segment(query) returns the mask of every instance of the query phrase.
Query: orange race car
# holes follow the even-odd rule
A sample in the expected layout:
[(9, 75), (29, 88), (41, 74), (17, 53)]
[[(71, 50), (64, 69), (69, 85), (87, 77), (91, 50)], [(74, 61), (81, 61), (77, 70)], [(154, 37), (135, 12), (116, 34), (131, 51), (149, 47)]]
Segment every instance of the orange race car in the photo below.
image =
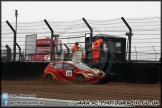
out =
[(81, 62), (77, 63), (72, 61), (61, 61), (63, 62), (58, 61), (60, 62), (55, 62), (49, 63), (49, 65), (45, 68), (43, 76), (43, 80), (48, 82), (55, 81), (67, 81), (65, 80), (74, 81), (81, 82), (81, 81), (93, 83), (104, 83), (106, 76), (106, 74), (101, 70), (96, 68), (92, 68), (85, 64), (86, 63)]

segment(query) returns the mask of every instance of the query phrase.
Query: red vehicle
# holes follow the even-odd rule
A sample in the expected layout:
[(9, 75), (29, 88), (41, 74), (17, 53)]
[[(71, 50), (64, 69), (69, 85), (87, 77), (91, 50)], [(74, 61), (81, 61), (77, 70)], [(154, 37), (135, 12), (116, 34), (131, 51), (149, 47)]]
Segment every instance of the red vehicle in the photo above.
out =
[[(51, 45), (51, 38), (47, 37), (48, 38), (43, 38), (37, 39), (36, 44), (36, 54), (32, 54), (31, 56), (31, 60), (34, 61), (49, 61), (50, 59)], [(57, 59), (62, 59), (62, 42), (61, 40), (57, 40), (57, 43), (56, 40), (54, 40), (53, 43), (53, 47), (52, 51), (56, 50), (54, 51), (56, 52), (57, 50), (58, 54), (57, 52), (55, 56), (53, 53), (52, 57), (54, 60), (54, 58)]]
[(43, 76), (43, 80), (48, 82), (55, 81), (67, 81), (65, 80), (74, 81), (82, 81), (96, 83), (100, 82), (101, 80), (104, 81), (106, 77), (105, 73), (101, 70), (100, 69), (92, 68), (83, 63), (82, 62), (78, 63), (71, 61), (63, 61), (61, 62), (53, 62), (51, 63), (45, 68)]

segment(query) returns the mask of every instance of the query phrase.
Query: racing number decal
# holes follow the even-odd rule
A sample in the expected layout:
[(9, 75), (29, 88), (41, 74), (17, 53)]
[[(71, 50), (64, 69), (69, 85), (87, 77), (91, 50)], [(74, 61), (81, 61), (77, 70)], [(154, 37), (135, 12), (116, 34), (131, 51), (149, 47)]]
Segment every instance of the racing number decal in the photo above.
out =
[(72, 71), (71, 70), (67, 70), (66, 72), (66, 76), (72, 76)]

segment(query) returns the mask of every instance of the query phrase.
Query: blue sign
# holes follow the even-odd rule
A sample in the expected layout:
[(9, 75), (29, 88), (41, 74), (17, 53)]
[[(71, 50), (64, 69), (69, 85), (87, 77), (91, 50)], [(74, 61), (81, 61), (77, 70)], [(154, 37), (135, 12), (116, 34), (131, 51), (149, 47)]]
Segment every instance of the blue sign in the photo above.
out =
[(2, 106), (8, 106), (8, 100), (4, 99), (6, 100), (2, 100)]
[(8, 93), (2, 93), (1, 98), (4, 99), (8, 99)]

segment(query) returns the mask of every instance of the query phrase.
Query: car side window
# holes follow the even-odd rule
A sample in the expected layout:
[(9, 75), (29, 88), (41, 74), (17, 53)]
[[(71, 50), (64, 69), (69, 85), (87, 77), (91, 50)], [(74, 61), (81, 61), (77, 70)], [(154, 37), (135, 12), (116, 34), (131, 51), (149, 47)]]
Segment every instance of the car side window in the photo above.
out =
[(52, 64), (51, 67), (54, 68), (55, 64)]
[(75, 69), (75, 67), (69, 64), (64, 64), (63, 69), (69, 70), (70, 68)]
[(50, 66), (53, 68), (57, 68), (61, 69), (62, 68), (62, 64), (54, 64)]

